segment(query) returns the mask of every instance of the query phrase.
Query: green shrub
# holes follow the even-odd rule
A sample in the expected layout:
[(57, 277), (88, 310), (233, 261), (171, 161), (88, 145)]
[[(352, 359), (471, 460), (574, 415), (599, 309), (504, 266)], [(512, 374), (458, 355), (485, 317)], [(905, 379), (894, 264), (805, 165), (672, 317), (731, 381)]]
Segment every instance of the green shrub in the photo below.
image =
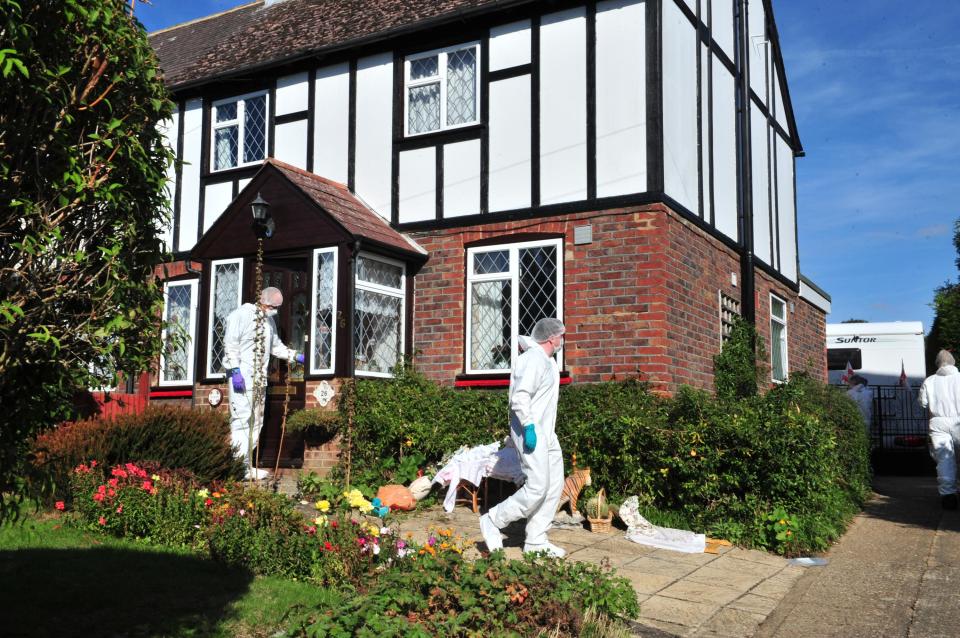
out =
[(578, 636), (584, 627), (584, 616), (588, 610), (608, 616), (636, 616), (639, 611), (636, 594), (628, 581), (610, 575), (596, 566), (529, 555), (522, 560), (508, 560), (498, 552), (489, 557), (470, 562), (452, 553), (416, 556), (415, 567), (387, 570), (369, 591), (345, 601), (333, 609), (319, 610), (314, 619), (296, 624), (287, 635), (316, 637), (353, 635), (387, 637), (488, 635), (495, 636), (533, 636), (544, 630), (555, 636)]
[(720, 353), (714, 357), (714, 376), (716, 396), (723, 400), (735, 400), (755, 396), (760, 388), (766, 385), (766, 357), (763, 341), (758, 336), (755, 327), (740, 317), (736, 315), (730, 337), (724, 342)]
[(80, 519), (87, 528), (120, 537), (143, 540), (153, 544), (202, 550), (205, 546), (202, 529), (206, 519), (204, 505), (188, 475), (161, 469), (148, 464), (140, 465), (129, 463), (112, 467), (108, 476), (104, 476), (103, 466), (80, 464), (71, 474), (72, 508), (80, 515)]
[(304, 431), (319, 437), (330, 438), (337, 434), (341, 428), (341, 416), (339, 412), (317, 408), (310, 408), (293, 411), (287, 418), (286, 425), (288, 431)]
[(463, 445), (475, 446), (501, 439), (507, 434), (508, 420), (506, 393), (502, 391), (460, 390), (436, 384), (411, 368), (398, 369), (394, 379), (360, 379), (343, 387), (339, 407), (345, 424), (351, 405), (355, 406), (350, 444), (353, 479), (351, 485), (359, 481), (373, 486), (398, 480), (398, 476), (408, 478), (417, 468), (401, 464), (405, 457), (419, 455), (423, 463), (433, 463)]
[(36, 438), (32, 445), (35, 468), (52, 476), (60, 485), (66, 485), (70, 471), (78, 465), (94, 460), (108, 466), (130, 462), (152, 462), (161, 467), (188, 470), (202, 483), (243, 477), (243, 462), (235, 456), (230, 444), (229, 424), (223, 414), (210, 411), (180, 409), (165, 407), (150, 407), (142, 414), (67, 423)]

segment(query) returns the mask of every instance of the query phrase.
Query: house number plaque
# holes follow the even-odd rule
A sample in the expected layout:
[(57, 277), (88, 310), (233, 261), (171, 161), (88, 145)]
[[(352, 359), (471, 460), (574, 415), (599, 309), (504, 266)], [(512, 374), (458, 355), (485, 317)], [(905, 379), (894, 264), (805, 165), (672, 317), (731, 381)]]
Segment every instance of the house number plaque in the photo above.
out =
[(318, 384), (313, 393), (318, 402), (321, 407), (326, 407), (335, 395), (335, 391), (331, 385), (325, 379)]

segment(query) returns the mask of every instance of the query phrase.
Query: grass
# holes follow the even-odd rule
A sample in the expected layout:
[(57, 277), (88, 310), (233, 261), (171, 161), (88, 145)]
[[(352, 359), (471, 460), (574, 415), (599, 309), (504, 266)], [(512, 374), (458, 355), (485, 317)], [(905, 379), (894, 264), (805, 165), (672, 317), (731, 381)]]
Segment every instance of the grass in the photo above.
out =
[(273, 636), (300, 613), (337, 602), (340, 594), (314, 585), (277, 578), (256, 577), (247, 570), (227, 566), (186, 553), (93, 534), (62, 524), (59, 518), (33, 517), (24, 521), (0, 526), (0, 610), (4, 636), (116, 636), (133, 637), (198, 636), (252, 638)]

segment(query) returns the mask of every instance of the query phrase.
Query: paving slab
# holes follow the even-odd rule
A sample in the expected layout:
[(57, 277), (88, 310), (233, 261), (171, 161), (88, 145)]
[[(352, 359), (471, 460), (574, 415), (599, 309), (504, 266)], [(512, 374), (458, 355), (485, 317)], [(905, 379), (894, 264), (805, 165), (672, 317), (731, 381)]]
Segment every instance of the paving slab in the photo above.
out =
[[(792, 585), (804, 572), (803, 568), (791, 567), (786, 559), (761, 552), (733, 547), (719, 547), (717, 553), (690, 554), (645, 546), (627, 540), (620, 529), (605, 533), (594, 533), (584, 528), (566, 527), (550, 531), (550, 541), (567, 550), (569, 560), (582, 561), (612, 568), (615, 574), (627, 579), (637, 593), (641, 611), (639, 616), (631, 621), (632, 633), (650, 638), (664, 638), (672, 636), (748, 636), (775, 607)], [(478, 557), (485, 548), (479, 529), (478, 516), (467, 507), (458, 506), (449, 515), (437, 507), (400, 519), (400, 533), (412, 535), (413, 540), (425, 541), (432, 528), (448, 528), (465, 538), (471, 545), (465, 556)], [(523, 522), (516, 522), (503, 531), (506, 557), (521, 558), (524, 530)]]

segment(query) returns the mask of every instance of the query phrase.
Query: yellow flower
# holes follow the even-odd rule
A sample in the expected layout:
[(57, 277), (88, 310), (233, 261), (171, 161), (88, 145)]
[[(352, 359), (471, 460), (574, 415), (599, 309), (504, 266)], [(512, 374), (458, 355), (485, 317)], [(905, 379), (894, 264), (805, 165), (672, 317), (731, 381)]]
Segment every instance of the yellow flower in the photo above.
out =
[(665, 468), (660, 468), (659, 472), (664, 476), (665, 476), (668, 474), (669, 470), (669, 468), (663, 467)]
[(153, 474), (152, 473), (151, 478), (154, 482), (157, 482), (161, 480), (161, 477), (157, 474)]
[(205, 488), (203, 488), (197, 491), (197, 493), (198, 497), (203, 498), (207, 498), (205, 497), (209, 496), (209, 491)]
[(330, 510), (330, 504), (328, 500), (321, 500), (315, 503), (315, 508), (324, 514)]
[(371, 536), (375, 537), (379, 537), (380, 533), (379, 527), (371, 525), (369, 528), (369, 532)]
[(405, 444), (407, 447), (411, 447), (413, 445), (413, 441), (411, 438), (407, 438), (405, 442)]
[(779, 522), (780, 525), (786, 525), (786, 520), (784, 519), (780, 519)]
[(788, 536), (788, 537), (792, 535), (792, 531), (788, 530), (786, 532), (786, 536)]
[(327, 523), (327, 516), (321, 515), (316, 517), (313, 521), (315, 525), (319, 528), (325, 527)]
[(696, 450), (691, 449), (690, 452), (690, 456), (692, 457), (696, 457), (697, 455), (697, 454)]

